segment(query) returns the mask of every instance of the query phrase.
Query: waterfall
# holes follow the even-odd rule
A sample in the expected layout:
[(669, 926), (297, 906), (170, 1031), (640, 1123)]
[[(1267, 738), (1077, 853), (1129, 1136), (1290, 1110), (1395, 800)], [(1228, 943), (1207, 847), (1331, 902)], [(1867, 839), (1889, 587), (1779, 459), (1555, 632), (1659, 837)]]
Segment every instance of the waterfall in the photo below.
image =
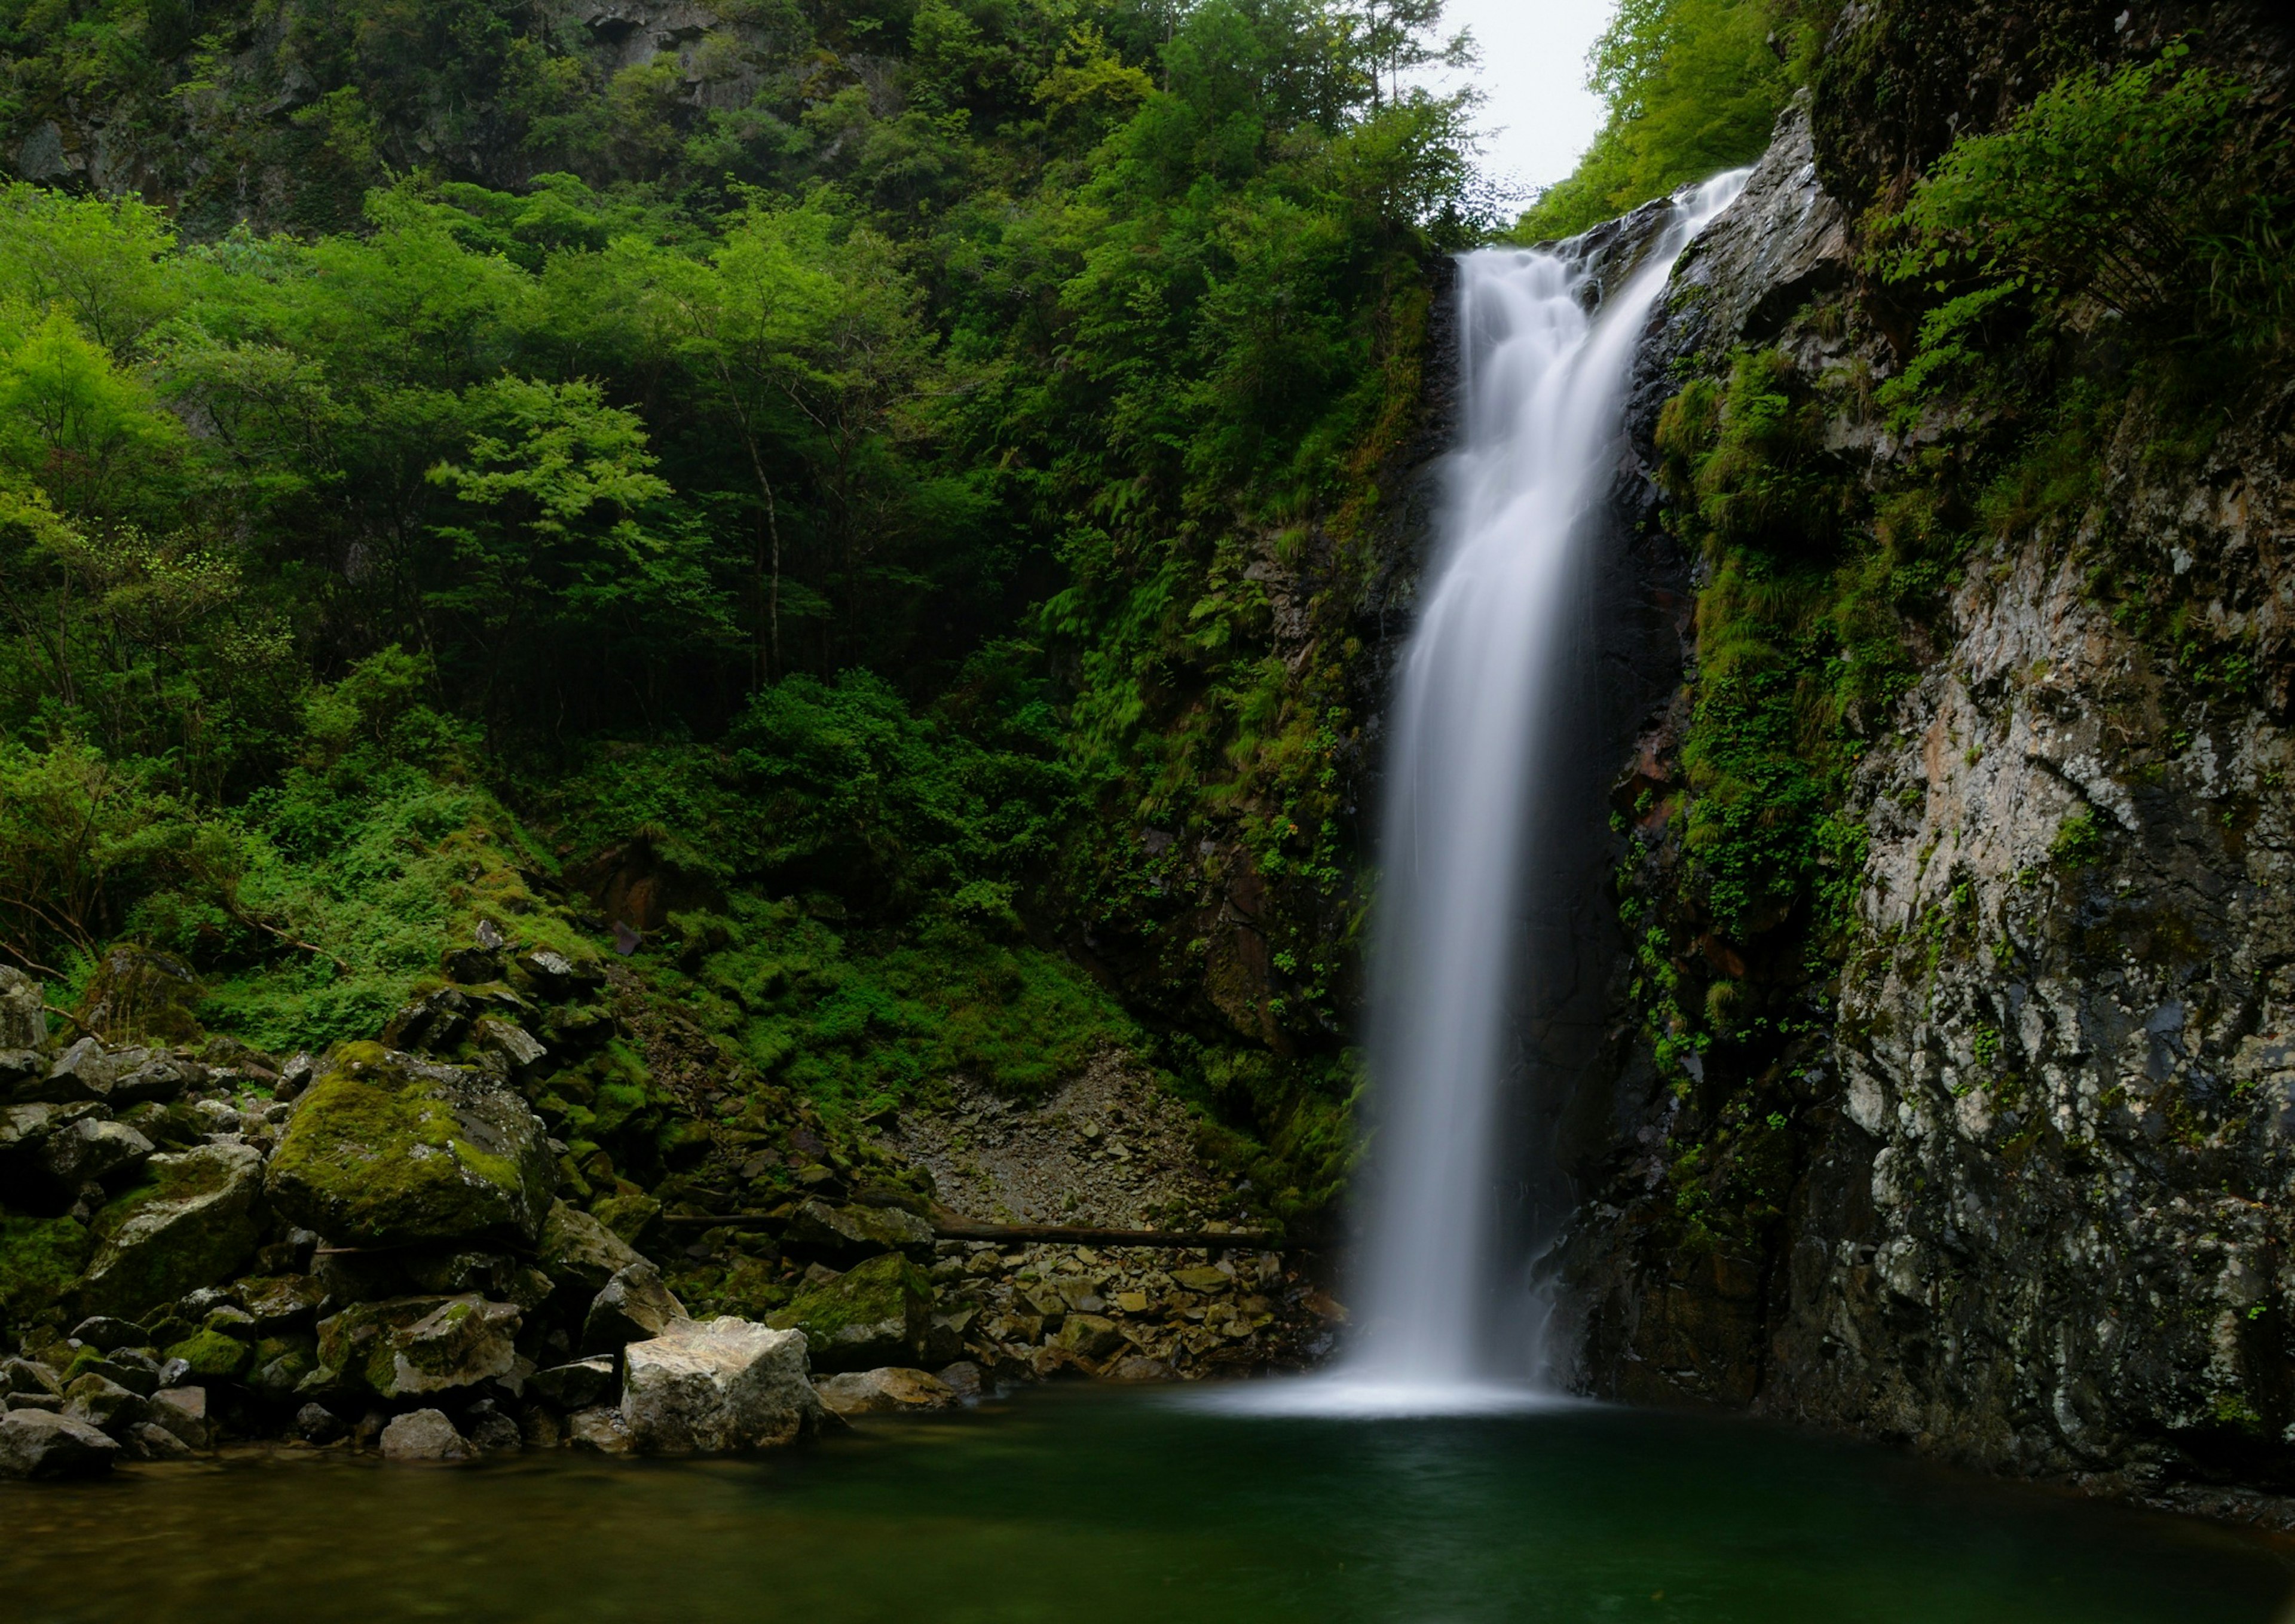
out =
[(1370, 1033), (1375, 1096), (1364, 1237), (1349, 1295), (1360, 1326), (1337, 1375), (1353, 1386), (1409, 1400), (1467, 1400), (1491, 1382), (1533, 1383), (1540, 1369), (1540, 1312), (1500, 1207), (1500, 1183), (1522, 1172), (1499, 1165), (1515, 1047), (1515, 1014), (1550, 968), (1523, 950), (1523, 902), (1566, 717), (1587, 551), (1606, 530), (1626, 387), (1639, 336), (1681, 249), (1743, 187), (1742, 171), (1679, 192), (1642, 263), (1597, 305), (1595, 265), (1580, 247), (1466, 255), (1459, 266), (1462, 429), (1420, 615), (1400, 669), (1387, 774)]
[[(1519, 1073), (1517, 1021), (1561, 969), (1525, 950), (1524, 910), (1571, 730), (1573, 689), (1581, 691), (1588, 555), (1613, 528), (1607, 500), (1620, 459), (1624, 396), (1638, 339), (1682, 249), (1744, 186), (1742, 170), (1677, 192), (1621, 285), (1601, 291), (1619, 269), (1614, 233), (1598, 253), (1581, 239), (1548, 249), (1475, 251), (1458, 262), (1462, 423), (1417, 624), (1401, 662), (1392, 716), (1371, 983), (1372, 1125), (1360, 1245), (1346, 1294), (1354, 1319), (1341, 1362), (1327, 1375), (1235, 1395), (1222, 1403), (1259, 1411), (1418, 1414), (1537, 1401), (1545, 1306), (1531, 1282), (1525, 1256), (1553, 1238), (1564, 1212), (1511, 1212), (1501, 1188), (1551, 1187), (1557, 1169), (1510, 1166), (1507, 1120)], [(1551, 1147), (1529, 1145), (1521, 1154), (1551, 1163)]]

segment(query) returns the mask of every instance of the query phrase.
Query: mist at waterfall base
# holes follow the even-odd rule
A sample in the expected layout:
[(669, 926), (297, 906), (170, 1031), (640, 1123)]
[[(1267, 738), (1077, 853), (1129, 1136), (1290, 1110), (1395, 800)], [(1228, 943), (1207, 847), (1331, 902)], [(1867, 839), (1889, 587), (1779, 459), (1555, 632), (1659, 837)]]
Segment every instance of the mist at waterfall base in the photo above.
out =
[(1417, 622), (1399, 669), (1386, 772), (1368, 1032), (1373, 1083), (1361, 1233), (1344, 1292), (1353, 1318), (1337, 1365), (1315, 1377), (1261, 1383), (1206, 1398), (1221, 1407), (1303, 1413), (1447, 1414), (1569, 1402), (1542, 1384), (1548, 1297), (1532, 1280), (1531, 1263), (1567, 1219), (1568, 1201), (1532, 1093), (1555, 1089), (1521, 1051), (1526, 1017), (1570, 971), (1528, 922), (1581, 893), (1564, 827), (1585, 793), (1571, 730), (1587, 711), (1594, 554), (1614, 529), (1609, 498), (1622, 452), (1624, 398), (1638, 339), (1682, 249), (1743, 190), (1744, 170), (1683, 190), (1642, 261), (1597, 303), (1597, 265), (1581, 247), (1473, 252), (1458, 261), (1461, 425)]

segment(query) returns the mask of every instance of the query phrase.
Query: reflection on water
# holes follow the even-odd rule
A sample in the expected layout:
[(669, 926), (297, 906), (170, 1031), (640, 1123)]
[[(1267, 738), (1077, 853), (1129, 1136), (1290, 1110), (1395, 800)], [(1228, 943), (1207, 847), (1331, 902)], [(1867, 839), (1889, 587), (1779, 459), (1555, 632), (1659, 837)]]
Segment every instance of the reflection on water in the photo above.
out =
[(1000, 1413), (878, 1423), (813, 1449), (752, 1463), (608, 1465), (559, 1457), (432, 1471), (312, 1456), (139, 1470), (108, 1485), (0, 1490), (0, 1616), (12, 1624), (453, 1619), (468, 1624), (579, 1620), (841, 1624), (1012, 1624), (1037, 1620), (1223, 1624), (1619, 1620), (1901, 1624), (2268, 1623), (2289, 1588), (2289, 1570), (2261, 1543), (2209, 1526), (2019, 1489), (1747, 1424), (1583, 1408), (1469, 1418), (1364, 1421), (1218, 1414), (1156, 1393), (1059, 1391), (1033, 1394)]

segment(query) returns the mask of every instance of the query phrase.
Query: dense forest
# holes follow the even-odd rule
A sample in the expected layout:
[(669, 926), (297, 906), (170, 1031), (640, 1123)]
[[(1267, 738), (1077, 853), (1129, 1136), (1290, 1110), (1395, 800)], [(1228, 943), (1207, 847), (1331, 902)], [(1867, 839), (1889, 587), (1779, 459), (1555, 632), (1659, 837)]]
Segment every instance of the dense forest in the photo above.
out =
[[(164, 950), (200, 977), (203, 1024), (280, 1051), (373, 1032), (481, 914), (517, 908), (619, 944), (750, 1060), (841, 1111), (866, 1114), (952, 1067), (1025, 1096), (1113, 1041), (1150, 1051), (1177, 1087), (1278, 1156), (1265, 1171), (1293, 1212), (1327, 1199), (1349, 1156), (1349, 1007), (1362, 907), (1360, 643), (1348, 620), (1380, 521), (1377, 474), (1417, 421), (1432, 264), (1506, 224), (1474, 167), (1472, 95), (1429, 93), (1425, 69), (1469, 58), (1428, 0), (890, 0), (572, 16), (470, 0), (262, 8), (106, 1), (8, 7), (1, 112), (22, 175), (0, 205), (0, 950), (72, 1003), (114, 940)], [(1608, 213), (1760, 147), (1789, 83), (1758, 4), (1629, 5), (1594, 65), (1619, 112), (1580, 174), (1529, 222)], [(1261, 904), (1242, 951), (1204, 924), (1204, 899), (1246, 885)], [(1720, 123), (1676, 130), (1665, 114), (1728, 81)]]

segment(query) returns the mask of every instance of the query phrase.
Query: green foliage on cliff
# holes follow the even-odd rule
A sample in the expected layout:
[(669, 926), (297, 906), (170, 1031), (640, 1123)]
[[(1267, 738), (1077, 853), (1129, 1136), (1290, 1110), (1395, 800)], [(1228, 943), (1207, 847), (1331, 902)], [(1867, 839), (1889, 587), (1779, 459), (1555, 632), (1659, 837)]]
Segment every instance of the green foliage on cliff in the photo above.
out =
[[(1349, 1094), (1335, 1022), (1352, 872), (1336, 764), (1352, 728), (1343, 603), (1376, 515), (1372, 470), (1410, 429), (1429, 257), (1472, 240), (1462, 104), (1402, 88), (1400, 70), (1440, 48), (1433, 8), (1311, 0), (958, 0), (751, 8), (660, 55), (549, 13), (441, 0), (208, 16), (92, 0), (1, 10), (8, 150), (73, 192), (14, 184), (0, 202), (0, 950), (71, 990), (113, 937), (144, 937), (195, 963), (210, 1021), (270, 1045), (366, 1036), (480, 914), (566, 931), (601, 852), (643, 850), (699, 895), (642, 959), (762, 1066), (854, 1110), (955, 1067), (1033, 1093), (1107, 1043), (1148, 1040), (1062, 945), (1109, 942), (1193, 1089), (1255, 1134), (1329, 1141)], [(1206, 885), (1291, 887), (1267, 918), (1279, 985), (1218, 1003), (1199, 960), (1156, 955)], [(1278, 655), (1264, 560), (1329, 582), (1311, 658)], [(84, 113), (97, 108), (112, 169), (91, 178)], [(1141, 827), (1213, 859), (1145, 861)]]
[(1524, 243), (1572, 235), (1684, 184), (1752, 160), (1767, 144), (1776, 118), (1805, 73), (1834, 7), (1791, 0), (1623, 0), (1589, 58), (1589, 85), (1605, 102), (1605, 124), (1571, 175), (1542, 191), (1510, 234)]

